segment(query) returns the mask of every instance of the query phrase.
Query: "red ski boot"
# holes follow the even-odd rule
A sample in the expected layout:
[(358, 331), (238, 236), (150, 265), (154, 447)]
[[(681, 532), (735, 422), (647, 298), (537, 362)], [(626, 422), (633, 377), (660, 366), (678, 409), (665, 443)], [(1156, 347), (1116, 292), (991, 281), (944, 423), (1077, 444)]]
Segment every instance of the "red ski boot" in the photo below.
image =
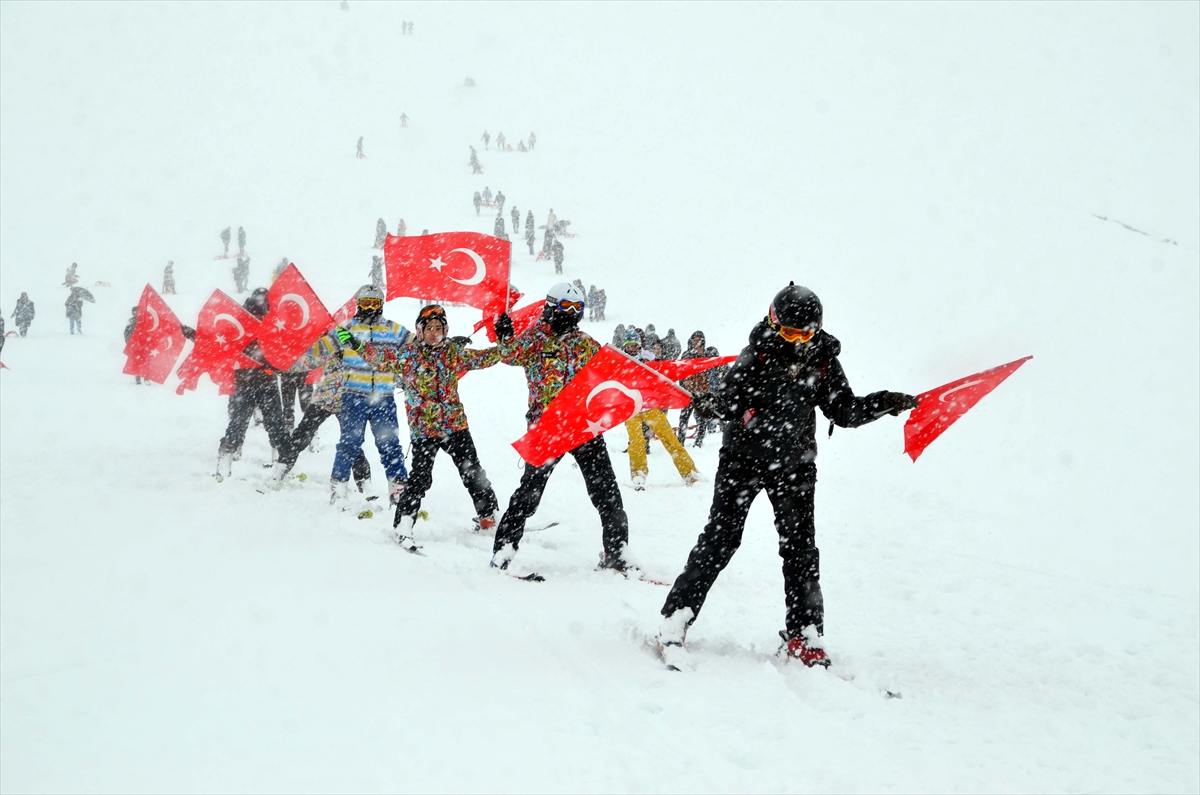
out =
[(788, 658), (798, 659), (808, 667), (820, 666), (828, 668), (831, 664), (823, 648), (818, 647), (814, 643), (807, 641), (803, 635), (799, 635), (793, 638), (788, 638), (785, 632), (781, 630), (780, 635), (785, 642), (780, 651), (785, 653)]

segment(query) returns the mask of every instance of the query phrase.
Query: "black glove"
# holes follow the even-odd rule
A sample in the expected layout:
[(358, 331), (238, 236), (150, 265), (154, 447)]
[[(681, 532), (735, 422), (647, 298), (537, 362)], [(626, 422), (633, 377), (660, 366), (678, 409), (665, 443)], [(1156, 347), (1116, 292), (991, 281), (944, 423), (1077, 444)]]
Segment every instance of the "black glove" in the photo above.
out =
[(875, 394), (875, 416), (881, 416), (885, 414), (898, 416), (901, 412), (917, 408), (918, 403), (917, 398), (904, 393), (883, 391)]
[(470, 337), (466, 336), (455, 336), (449, 338), (449, 342), (455, 343), (461, 346), (465, 346), (469, 345), (471, 341)]
[(700, 393), (693, 395), (691, 404), (697, 417), (704, 420), (719, 419), (719, 411), (718, 402), (716, 396), (711, 393)]
[(498, 339), (502, 341), (507, 340), (513, 337), (515, 332), (513, 323), (510, 317), (505, 313), (501, 313), (496, 319), (494, 325), (496, 335)]
[(181, 331), (185, 338), (194, 341), (196, 332), (195, 329), (189, 326), (181, 324)]

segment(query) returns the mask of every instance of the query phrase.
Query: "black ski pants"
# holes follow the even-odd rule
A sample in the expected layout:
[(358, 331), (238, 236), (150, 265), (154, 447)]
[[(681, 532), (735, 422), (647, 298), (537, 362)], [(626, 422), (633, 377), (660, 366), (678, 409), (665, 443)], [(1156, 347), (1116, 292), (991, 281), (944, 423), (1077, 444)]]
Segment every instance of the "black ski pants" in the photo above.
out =
[[(685, 441), (687, 434), (688, 423), (693, 413), (694, 407), (690, 404), (681, 410), (679, 417), (677, 432), (677, 437), (682, 445)], [(697, 430), (695, 443), (695, 447), (701, 447), (707, 431), (707, 421), (697, 416)]]
[[(628, 520), (605, 442), (601, 435), (569, 452), (574, 457), (584, 478), (588, 494), (601, 519), (604, 551), (609, 555), (619, 555), (628, 540)], [(498, 552), (506, 542), (517, 548), (523, 535), (526, 520), (536, 512), (546, 485), (555, 467), (563, 459), (559, 456), (540, 467), (525, 466), (519, 486), (512, 496), (508, 506), (497, 528), (493, 550)]]
[(779, 536), (779, 554), (782, 559), (787, 612), (786, 625), (789, 638), (799, 635), (804, 626), (814, 625), (823, 634), (823, 601), (819, 580), (819, 552), (815, 544), (814, 503), (816, 468), (814, 463), (796, 464), (752, 458), (722, 447), (720, 455), (709, 519), (689, 557), (684, 571), (675, 581), (661, 612), (665, 617), (687, 606), (697, 616), (717, 576), (725, 568), (740, 545), (748, 511), (758, 492), (764, 489), (774, 509), (776, 530)]
[(489, 517), (498, 510), (498, 500), (479, 459), (469, 428), (441, 437), (423, 437), (413, 438), (410, 445), (412, 460), (408, 481), (397, 505), (394, 525), (398, 525), (403, 516), (415, 516), (419, 510), (423, 499), (432, 483), (432, 472), (436, 456), (439, 450), (447, 451), (457, 468), (461, 479), (471, 497), (477, 517)]
[[(285, 449), (280, 451), (279, 461), (287, 465), (289, 471), (295, 464), (299, 455), (311, 442), (320, 427), (332, 414), (310, 402), (305, 409), (301, 421), (292, 433)], [(369, 463), (361, 449), (352, 466), (353, 477), (356, 483), (360, 484), (371, 479), (371, 471)]]
[(295, 424), (295, 404), (298, 398), (302, 412), (308, 408), (309, 403), (313, 389), (311, 385), (306, 384), (307, 372), (285, 372), (280, 374), (280, 386), (282, 401), (282, 409), (286, 427), (290, 432)]
[(255, 407), (261, 408), (264, 424), (272, 447), (279, 451), (284, 450), (288, 442), (289, 429), (285, 429), (277, 377), (260, 368), (235, 370), (235, 390), (230, 399), (228, 426), (220, 444), (224, 450), (233, 451), (241, 447)]

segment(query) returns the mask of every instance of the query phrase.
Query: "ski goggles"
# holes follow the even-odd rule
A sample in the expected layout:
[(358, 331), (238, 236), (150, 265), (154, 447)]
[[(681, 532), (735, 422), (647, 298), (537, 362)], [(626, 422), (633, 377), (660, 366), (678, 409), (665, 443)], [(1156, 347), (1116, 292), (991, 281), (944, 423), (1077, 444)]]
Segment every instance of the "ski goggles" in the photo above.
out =
[(564, 298), (559, 300), (557, 303), (557, 307), (560, 311), (567, 312), (572, 312), (576, 314), (582, 313), (585, 307), (585, 302), (581, 301), (573, 301)]
[(769, 318), (771, 326), (775, 329), (784, 340), (790, 343), (807, 343), (813, 338), (819, 329), (817, 328), (798, 328), (785, 326), (781, 324), (775, 314), (773, 305), (769, 310)]
[(384, 303), (382, 299), (376, 298), (360, 298), (358, 301), (358, 306), (364, 309), (371, 310), (376, 310), (381, 309)]
[(431, 305), (421, 310), (418, 316), (418, 323), (430, 320), (439, 320), (444, 322), (446, 317), (444, 309), (438, 305)]

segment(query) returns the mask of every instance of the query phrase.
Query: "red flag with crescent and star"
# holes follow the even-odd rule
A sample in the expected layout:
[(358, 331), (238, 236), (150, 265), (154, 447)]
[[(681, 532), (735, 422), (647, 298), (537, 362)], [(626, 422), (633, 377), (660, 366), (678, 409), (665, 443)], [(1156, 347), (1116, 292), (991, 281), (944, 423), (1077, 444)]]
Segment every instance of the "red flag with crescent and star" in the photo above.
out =
[(272, 284), (268, 292), (269, 312), (262, 320), (258, 336), (265, 359), (277, 370), (285, 370), (292, 366), (317, 339), (334, 325), (334, 320), (293, 262), (287, 267)]
[(492, 236), (471, 232), (453, 232), (409, 237), (387, 236), (384, 248), (388, 300), (404, 297), (459, 302), (478, 308), (488, 315), (498, 315), (508, 307), (509, 289), (510, 242)]
[(691, 396), (658, 372), (606, 345), (562, 389), (527, 433), (512, 445), (529, 465), (540, 466), (617, 426), (646, 409), (683, 408), (691, 402)]
[(176, 394), (196, 389), (200, 375), (206, 373), (218, 387), (220, 395), (232, 395), (234, 390), (234, 371), (242, 367), (257, 367), (255, 363), (243, 355), (242, 351), (257, 337), (261, 322), (248, 312), (233, 299), (219, 290), (215, 290), (199, 311), (193, 349), (180, 365), (176, 373), (180, 380)]
[(736, 361), (737, 356), (726, 356), (724, 357), (703, 357), (684, 359), (654, 361), (646, 363), (648, 367), (655, 370), (671, 380), (677, 382), (695, 374), (701, 372)]
[[(519, 336), (536, 324), (540, 317), (546, 304), (544, 299), (521, 308), (508, 311), (509, 318), (512, 320), (514, 328), (514, 336)], [(488, 340), (494, 343), (497, 339), (494, 324), (498, 315), (490, 315), (485, 313), (483, 318), (473, 326), (473, 332), (477, 332), (481, 329), (485, 330)]]
[(930, 443), (940, 436), (946, 429), (1032, 357), (1032, 355), (955, 381), (918, 395), (918, 407), (912, 411), (904, 427), (905, 451), (914, 462)]
[(127, 360), (123, 370), (125, 374), (139, 376), (159, 384), (164, 383), (171, 372), (183, 349), (185, 340), (180, 322), (165, 302), (151, 286), (147, 283), (139, 301), (136, 326), (125, 348)]

